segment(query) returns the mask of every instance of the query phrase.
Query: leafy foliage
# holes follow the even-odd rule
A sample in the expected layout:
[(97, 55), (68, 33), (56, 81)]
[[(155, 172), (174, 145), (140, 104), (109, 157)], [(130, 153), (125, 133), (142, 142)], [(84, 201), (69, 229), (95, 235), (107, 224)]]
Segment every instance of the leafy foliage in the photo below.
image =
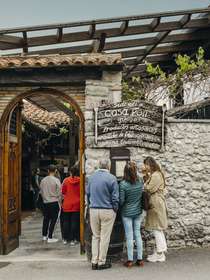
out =
[(205, 53), (203, 48), (199, 46), (199, 48), (194, 59), (189, 56), (185, 54), (184, 55), (178, 54), (175, 60), (177, 66), (176, 71), (172, 74), (168, 74), (161, 69), (160, 65), (154, 65), (146, 62), (146, 69), (149, 77), (146, 81), (137, 76), (132, 77), (130, 81), (123, 81), (123, 100), (145, 99), (149, 96), (149, 92), (153, 91), (162, 85), (165, 88), (170, 98), (175, 99), (179, 95), (183, 95), (183, 82), (193, 81), (194, 77), (199, 75), (201, 80), (206, 77), (209, 71), (209, 63), (204, 58)]
[(122, 86), (123, 100), (131, 100), (140, 99), (144, 99), (144, 86), (145, 88), (144, 82), (141, 78), (140, 76), (133, 76), (129, 82), (123, 81)]

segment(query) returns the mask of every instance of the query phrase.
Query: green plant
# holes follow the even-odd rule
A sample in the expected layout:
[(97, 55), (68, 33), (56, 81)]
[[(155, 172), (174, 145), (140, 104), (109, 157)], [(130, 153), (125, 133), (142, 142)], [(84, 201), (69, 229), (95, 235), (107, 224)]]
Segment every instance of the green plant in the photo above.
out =
[(169, 97), (175, 100), (177, 96), (183, 95), (183, 84), (189, 81), (198, 83), (206, 77), (209, 73), (209, 64), (204, 57), (205, 53), (203, 48), (199, 47), (194, 59), (191, 57), (185, 54), (184, 55), (178, 54), (175, 60), (176, 66), (176, 70), (173, 74), (168, 74), (161, 69), (160, 65), (155, 65), (146, 62), (146, 70), (148, 74), (149, 78), (147, 80), (143, 79), (139, 76), (134, 76), (128, 81), (123, 81), (122, 87), (123, 95), (123, 100), (143, 99), (147, 99), (147, 98), (151, 92), (155, 91), (158, 87), (162, 86)]
[(144, 89), (145, 85), (143, 80), (138, 76), (133, 76), (130, 81), (127, 81), (123, 80), (122, 85), (122, 90), (123, 100), (131, 100), (140, 99), (144, 99)]

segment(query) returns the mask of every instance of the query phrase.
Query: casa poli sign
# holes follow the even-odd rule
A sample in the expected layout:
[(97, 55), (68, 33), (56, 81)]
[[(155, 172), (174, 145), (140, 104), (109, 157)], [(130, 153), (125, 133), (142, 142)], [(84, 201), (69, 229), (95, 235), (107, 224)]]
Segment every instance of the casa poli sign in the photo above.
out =
[(151, 104), (140, 100), (140, 101), (125, 102), (121, 102), (116, 104), (107, 105), (95, 108), (95, 143), (97, 147), (107, 147), (105, 148), (114, 147), (139, 147), (151, 149), (158, 150), (162, 147), (163, 135), (163, 131), (162, 126), (164, 126), (163, 119), (164, 119), (162, 107)]

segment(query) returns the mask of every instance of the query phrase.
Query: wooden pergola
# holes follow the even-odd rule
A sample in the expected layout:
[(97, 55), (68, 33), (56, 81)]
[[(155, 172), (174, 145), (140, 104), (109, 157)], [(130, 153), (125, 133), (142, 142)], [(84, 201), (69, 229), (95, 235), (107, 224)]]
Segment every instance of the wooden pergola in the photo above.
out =
[(123, 74), (127, 77), (132, 74), (138, 74), (143, 75), (145, 72), (145, 61), (153, 63), (158, 63), (167, 71), (171, 71), (175, 68), (174, 59), (177, 53), (185, 53), (194, 56), (199, 46), (202, 46), (206, 51), (207, 58), (209, 58), (208, 51), (210, 47), (210, 6), (209, 8), (177, 11), (130, 16), (85, 21), (25, 27), (9, 29), (0, 29), (0, 49), (2, 55), (15, 55), (19, 54), (24, 55), (30, 55), (37, 54), (41, 55), (58, 54), (69, 54), (98, 53), (102, 52), (109, 53), (121, 53), (125, 65)]

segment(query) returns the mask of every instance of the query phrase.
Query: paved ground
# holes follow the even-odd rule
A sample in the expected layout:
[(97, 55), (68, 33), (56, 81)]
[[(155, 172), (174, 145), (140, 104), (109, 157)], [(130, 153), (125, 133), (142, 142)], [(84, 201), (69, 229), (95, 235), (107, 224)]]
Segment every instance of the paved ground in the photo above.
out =
[(41, 217), (36, 215), (28, 218), (24, 221), (20, 248), (7, 256), (0, 256), (0, 280), (69, 280), (108, 280), (137, 280), (195, 280), (210, 280), (210, 248), (202, 249), (193, 249), (174, 251), (170, 251), (167, 256), (167, 262), (154, 264), (149, 263), (145, 263), (144, 268), (134, 267), (130, 269), (124, 268), (120, 262), (113, 265), (112, 269), (103, 271), (92, 271), (84, 256), (79, 256), (79, 247), (64, 246), (61, 242), (56, 244), (43, 244), (40, 240), (40, 221)]
[(0, 256), (0, 261), (16, 262), (25, 261), (43, 261), (47, 259), (48, 261), (67, 260), (71, 259), (75, 261), (75, 260), (86, 261), (86, 257), (80, 255), (80, 247), (79, 245), (71, 247), (63, 244), (61, 239), (60, 228), (59, 223), (57, 224), (55, 232), (55, 237), (59, 239), (58, 243), (49, 244), (42, 241), (41, 236), (42, 219), (42, 214), (38, 212), (38, 213), (33, 212), (29, 215), (26, 215), (22, 222), (21, 230), (22, 234), (20, 237), (20, 244), (19, 248), (14, 251), (7, 256)]
[(134, 280), (139, 279), (149, 280), (153, 279), (158, 280), (210, 280), (210, 249), (194, 250), (191, 250), (172, 252), (168, 255), (168, 259), (166, 263), (160, 264), (161, 263), (156, 264), (146, 263), (144, 268), (135, 267), (130, 269), (125, 268), (120, 264), (114, 264), (112, 269), (104, 271), (92, 271), (89, 264), (85, 261), (79, 261), (77, 260), (73, 262), (72, 260), (67, 261), (63, 260), (45, 261), (29, 261), (6, 263), (0, 263), (0, 279), (3, 280), (27, 280), (68, 280), (73, 280), (77, 279), (82, 280), (106, 280), (104, 279), (113, 280)]

